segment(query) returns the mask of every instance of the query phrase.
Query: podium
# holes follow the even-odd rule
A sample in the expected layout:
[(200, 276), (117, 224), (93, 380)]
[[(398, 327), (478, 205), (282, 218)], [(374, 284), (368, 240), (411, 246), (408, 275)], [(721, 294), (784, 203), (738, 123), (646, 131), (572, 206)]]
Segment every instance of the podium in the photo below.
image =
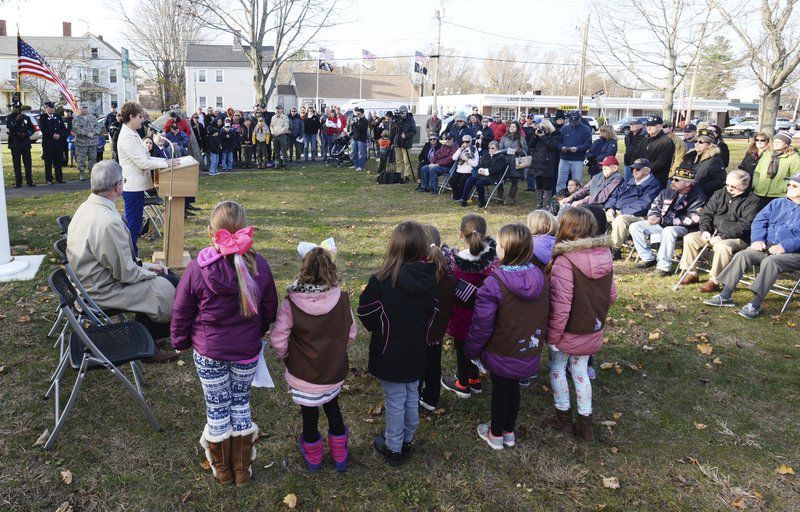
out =
[(156, 170), (154, 179), (156, 187), (165, 204), (164, 251), (154, 251), (153, 258), (154, 262), (168, 267), (181, 269), (186, 268), (191, 260), (189, 253), (184, 250), (184, 225), (185, 203), (187, 197), (196, 196), (198, 190), (199, 164), (191, 155), (180, 158), (177, 165)]

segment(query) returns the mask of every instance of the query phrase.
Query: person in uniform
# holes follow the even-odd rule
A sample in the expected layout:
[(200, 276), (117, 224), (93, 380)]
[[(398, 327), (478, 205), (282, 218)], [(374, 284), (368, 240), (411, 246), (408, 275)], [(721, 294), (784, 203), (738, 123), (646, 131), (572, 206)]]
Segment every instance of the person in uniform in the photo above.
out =
[(24, 162), (26, 182), (29, 187), (35, 186), (32, 180), (31, 141), (35, 132), (35, 128), (29, 117), (23, 114), (19, 106), (14, 106), (6, 120), (6, 124), (8, 131), (8, 144), (11, 152), (15, 178), (15, 188), (20, 188), (22, 185), (22, 165)]
[(55, 171), (55, 182), (64, 184), (62, 172), (63, 144), (68, 134), (64, 125), (63, 118), (55, 113), (55, 107), (53, 101), (48, 101), (44, 103), (45, 109), (45, 113), (41, 114), (38, 119), (38, 124), (42, 134), (42, 150), (45, 163), (45, 179), (49, 185), (53, 185), (53, 171)]
[(79, 178), (82, 182), (85, 178), (84, 172), (87, 168), (87, 159), (89, 173), (95, 164), (97, 151), (97, 137), (100, 133), (100, 128), (97, 118), (89, 112), (88, 107), (84, 102), (80, 106), (80, 114), (74, 118), (72, 134), (75, 136), (75, 148), (76, 152), (77, 166), (79, 173)]

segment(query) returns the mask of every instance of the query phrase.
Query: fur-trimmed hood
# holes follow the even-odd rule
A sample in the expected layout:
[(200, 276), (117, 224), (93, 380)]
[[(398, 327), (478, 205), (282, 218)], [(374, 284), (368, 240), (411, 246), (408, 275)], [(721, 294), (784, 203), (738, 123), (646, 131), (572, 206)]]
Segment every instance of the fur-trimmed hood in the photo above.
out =
[(467, 272), (482, 272), (494, 264), (497, 259), (496, 248), (496, 241), (491, 237), (486, 237), (485, 241), (484, 248), (478, 255), (472, 255), (468, 249), (456, 250), (450, 249), (453, 264), (462, 271)]
[(599, 236), (601, 237), (584, 238), (572, 241), (566, 241), (555, 244), (553, 251), (553, 256), (580, 251), (586, 249), (598, 247), (612, 247), (611, 238), (607, 236)]
[(718, 155), (721, 155), (721, 151), (719, 147), (715, 144), (699, 156), (701, 157), (697, 161), (697, 149), (693, 149), (687, 153), (684, 159), (689, 161), (693, 163), (697, 163), (705, 161), (710, 159)]
[(609, 237), (597, 237), (580, 239), (573, 241), (557, 243), (554, 249), (554, 259), (559, 256), (567, 258), (572, 265), (576, 267), (587, 277), (594, 279), (600, 278), (612, 271), (613, 267), (612, 257), (610, 249), (611, 243)]

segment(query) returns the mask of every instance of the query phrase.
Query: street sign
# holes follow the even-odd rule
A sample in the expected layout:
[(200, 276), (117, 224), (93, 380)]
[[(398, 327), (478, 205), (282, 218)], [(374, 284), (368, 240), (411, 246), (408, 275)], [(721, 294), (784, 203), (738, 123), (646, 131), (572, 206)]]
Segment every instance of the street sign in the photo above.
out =
[(129, 61), (129, 56), (128, 51), (125, 47), (121, 48), (122, 58), (122, 69), (121, 74), (124, 80), (130, 78)]

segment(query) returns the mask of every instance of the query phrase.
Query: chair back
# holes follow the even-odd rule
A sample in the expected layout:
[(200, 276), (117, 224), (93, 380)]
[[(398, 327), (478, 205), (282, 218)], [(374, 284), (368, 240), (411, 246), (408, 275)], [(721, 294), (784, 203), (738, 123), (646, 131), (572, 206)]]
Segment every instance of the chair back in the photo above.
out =
[(61, 308), (66, 308), (70, 310), (74, 307), (75, 302), (78, 297), (77, 293), (64, 269), (56, 269), (48, 278), (50, 286), (59, 297)]
[(66, 235), (68, 231), (69, 225), (71, 221), (71, 216), (67, 215), (57, 217), (56, 221), (59, 227), (61, 235)]
[(68, 265), (68, 261), (66, 255), (67, 238), (61, 238), (53, 244), (53, 248), (59, 260), (62, 265)]

